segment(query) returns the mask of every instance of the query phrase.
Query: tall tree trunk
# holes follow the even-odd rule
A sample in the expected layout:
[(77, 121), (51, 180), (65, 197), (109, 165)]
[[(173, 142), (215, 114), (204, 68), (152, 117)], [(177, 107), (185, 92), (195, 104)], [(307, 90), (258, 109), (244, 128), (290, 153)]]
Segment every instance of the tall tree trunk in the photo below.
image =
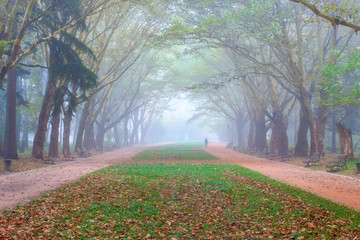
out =
[(95, 136), (94, 127), (94, 123), (91, 121), (87, 121), (86, 127), (85, 130), (84, 138), (83, 143), (83, 147), (84, 147), (88, 150), (90, 150), (96, 148)]
[(308, 156), (308, 146), (309, 148), (308, 140), (307, 136), (309, 128), (309, 122), (303, 111), (302, 111), (300, 107), (300, 110), (299, 126), (298, 130), (297, 139), (295, 149), (295, 153), (294, 151), (295, 156), (305, 157)]
[(138, 121), (135, 121), (133, 125), (133, 127), (131, 135), (131, 139), (130, 143), (131, 145), (136, 144), (140, 143), (139, 142), (139, 126)]
[[(58, 78), (54, 74), (52, 68), (50, 68), (48, 74), (48, 80), (39, 116), (38, 121), (38, 126), (34, 137), (32, 153), (32, 157), (37, 158), (43, 158), (43, 153), (45, 140), (47, 130), (47, 126), (50, 116), (51, 110), (53, 106), (54, 95), (56, 88)], [(50, 66), (54, 66), (56, 63), (56, 54), (50, 46)]]
[(255, 123), (254, 119), (250, 118), (250, 123), (249, 130), (248, 139), (247, 146), (251, 148), (254, 147), (255, 129)]
[(62, 136), (63, 132), (63, 123), (60, 119), (59, 134), (59, 142), (58, 146), (61, 146), (62, 145), (63, 135)]
[(29, 137), (28, 135), (29, 131), (28, 127), (28, 123), (26, 119), (26, 117), (23, 122), (24, 126), (23, 128), (23, 132), (21, 144), (19, 152), (22, 153), (24, 153), (26, 147), (27, 148), (28, 146), (28, 137)]
[(236, 125), (237, 131), (238, 147), (243, 147), (245, 145), (244, 138), (244, 134), (243, 130), (244, 128), (245, 122), (243, 114), (241, 112), (236, 115)]
[[(16, 93), (17, 77), (17, 73), (16, 69), (14, 69), (9, 71), (8, 75), (7, 92), (6, 117), (5, 124), (5, 140), (4, 159), (18, 159), (17, 149), (16, 134)], [(10, 167), (6, 170), (10, 170)]]
[[(317, 112), (317, 116), (314, 122), (314, 123), (316, 126), (316, 133), (315, 131), (316, 140), (317, 152), (324, 155), (325, 154), (324, 147), (324, 143), (325, 131), (327, 119), (327, 111), (328, 107), (320, 103), (320, 105)], [(322, 90), (320, 90), (320, 97), (325, 101), (326, 101), (326, 97), (327, 99), (325, 92)]]
[(352, 133), (350, 129), (348, 129), (343, 125), (339, 123), (337, 125), (337, 129), (339, 134), (340, 144), (340, 153), (349, 155), (349, 157), (350, 159), (354, 159), (353, 143), (352, 138)]
[(117, 125), (113, 127), (114, 132), (115, 144), (116, 147), (120, 147), (121, 143), (120, 134), (119, 135), (118, 125)]
[(140, 144), (144, 145), (146, 142), (146, 136), (148, 131), (149, 130), (144, 128), (141, 130), (140, 143)]
[(124, 122), (124, 146), (129, 146), (129, 131), (128, 126), (129, 118), (127, 117), (125, 117)]
[(286, 154), (288, 151), (288, 144), (287, 127), (282, 114), (280, 111), (276, 111), (274, 115), (274, 120), (271, 125), (271, 129), (270, 152), (272, 153), (281, 154), (279, 155)]
[(75, 147), (75, 149), (80, 148), (78, 149), (82, 149), (83, 145), (85, 128), (86, 128), (87, 121), (90, 110), (90, 102), (91, 104), (90, 98), (85, 104), (83, 109), (81, 117), (78, 128), (76, 140)]
[(331, 115), (332, 121), (332, 146), (331, 151), (332, 153), (336, 153), (337, 152), (336, 145), (336, 128), (337, 130), (336, 123), (336, 117), (335, 113), (332, 113), (332, 117)]
[(265, 119), (265, 114), (262, 112), (260, 112), (255, 115), (257, 115), (255, 121), (255, 132), (254, 147), (259, 150), (263, 149), (267, 147), (267, 141), (266, 137), (267, 131)]
[(317, 127), (315, 123), (314, 113), (312, 107), (311, 101), (311, 97), (308, 92), (307, 93), (305, 90), (300, 93), (301, 97), (298, 97), (303, 112), (308, 122), (308, 124), (310, 132), (310, 155), (314, 154), (313, 153), (318, 151), (318, 148), (316, 138)]
[(72, 115), (72, 111), (67, 110), (64, 115), (64, 124), (63, 131), (63, 152), (64, 156), (68, 156), (71, 154), (70, 145), (70, 139), (71, 127)]
[(59, 157), (59, 153), (58, 149), (59, 145), (59, 134), (60, 116), (60, 112), (59, 112), (52, 116), (51, 125), (51, 133), (50, 140), (49, 151), (48, 156), (51, 157), (57, 158)]
[(96, 142), (97, 150), (101, 151), (102, 153), (103, 149), (104, 142), (105, 136), (105, 132), (106, 134), (105, 130), (104, 125), (98, 125), (97, 130), (96, 138)]
[(2, 141), (2, 137), (0, 133), (0, 156), (3, 156), (4, 152)]
[(17, 115), (16, 122), (16, 143), (17, 149), (20, 149), (20, 134), (22, 118), (21, 114), (19, 114), (19, 111), (15, 111), (17, 112), (16, 115)]

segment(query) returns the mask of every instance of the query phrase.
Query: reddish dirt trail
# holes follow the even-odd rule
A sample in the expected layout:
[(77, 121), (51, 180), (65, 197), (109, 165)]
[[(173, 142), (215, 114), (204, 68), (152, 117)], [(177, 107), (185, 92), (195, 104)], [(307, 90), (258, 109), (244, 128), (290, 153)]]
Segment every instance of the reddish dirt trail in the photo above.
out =
[(59, 187), (63, 184), (71, 182), (85, 175), (116, 163), (129, 162), (134, 155), (142, 151), (145, 147), (131, 147), (121, 149), (95, 156), (84, 159), (75, 159), (75, 161), (67, 162), (61, 164), (39, 169), (32, 170), (30, 171), (0, 176), (0, 210), (6, 209), (28, 201), (33, 198), (41, 196), (44, 193), (55, 189)]
[(315, 171), (280, 162), (263, 159), (248, 155), (239, 153), (225, 148), (225, 144), (211, 144), (206, 150), (210, 153), (221, 159), (223, 163), (238, 165), (251, 169), (269, 177), (290, 185), (292, 185), (340, 204), (346, 205), (360, 212), (360, 180), (358, 179), (320, 171)]

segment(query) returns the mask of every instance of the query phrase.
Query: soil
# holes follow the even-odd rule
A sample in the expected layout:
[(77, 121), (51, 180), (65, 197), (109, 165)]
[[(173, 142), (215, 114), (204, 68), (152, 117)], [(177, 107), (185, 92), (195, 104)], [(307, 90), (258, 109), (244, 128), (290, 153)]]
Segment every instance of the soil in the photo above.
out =
[[(73, 161), (55, 161), (55, 165), (49, 167), (0, 176), (0, 210), (8, 209), (17, 205), (25, 203), (34, 198), (38, 197), (47, 192), (55, 189), (66, 183), (72, 182), (85, 175), (111, 165), (118, 163), (126, 163), (133, 162), (132, 157), (147, 147), (134, 147), (124, 148), (92, 157), (86, 158), (78, 158)], [(253, 170), (280, 181), (300, 188), (333, 201), (347, 206), (360, 211), (360, 180), (358, 179), (320, 171), (315, 171), (285, 163), (263, 159), (252, 156), (239, 153), (225, 148), (225, 144), (210, 144), (206, 150), (221, 159), (213, 163), (220, 163), (240, 165)]]

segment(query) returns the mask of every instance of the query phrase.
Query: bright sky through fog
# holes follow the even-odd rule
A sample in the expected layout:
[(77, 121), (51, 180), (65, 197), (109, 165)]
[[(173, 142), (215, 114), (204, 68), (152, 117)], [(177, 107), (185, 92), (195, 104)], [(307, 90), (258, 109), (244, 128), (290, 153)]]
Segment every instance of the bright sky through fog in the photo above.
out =
[(166, 110), (163, 115), (164, 122), (176, 120), (181, 120), (186, 122), (192, 117), (193, 113), (193, 111), (195, 108), (187, 99), (183, 98), (172, 99), (169, 105), (170, 106), (169, 110)]
[[(180, 97), (182, 98), (177, 98), (172, 100), (169, 105), (169, 110), (166, 110), (163, 114), (162, 122), (165, 124), (168, 132), (175, 132), (180, 129), (183, 131), (188, 138), (184, 140), (201, 140), (208, 136), (210, 141), (218, 141), (218, 138), (216, 134), (212, 133), (208, 126), (203, 126), (203, 121), (199, 121), (192, 122), (191, 126), (187, 124), (189, 119), (191, 119), (194, 113), (195, 106), (184, 97)], [(191, 136), (197, 135), (196, 139), (192, 139)], [(188, 126), (183, 129), (183, 125)]]

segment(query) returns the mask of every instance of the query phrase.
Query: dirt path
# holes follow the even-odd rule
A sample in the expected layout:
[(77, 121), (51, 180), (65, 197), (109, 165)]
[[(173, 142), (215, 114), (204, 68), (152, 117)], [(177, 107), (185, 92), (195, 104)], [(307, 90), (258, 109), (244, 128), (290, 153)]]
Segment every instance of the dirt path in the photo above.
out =
[(360, 211), (360, 180), (358, 179), (320, 171), (315, 171), (289, 164), (259, 158), (239, 153), (225, 148), (225, 144), (211, 144), (207, 151), (221, 159), (223, 163), (238, 165), (240, 165), (282, 182), (295, 186), (335, 202), (342, 204)]
[(130, 161), (132, 156), (146, 148), (144, 147), (131, 147), (121, 149), (84, 159), (75, 159), (75, 161), (62, 163), (58, 165), (55, 165), (50, 167), (32, 170), (30, 171), (0, 176), (0, 210), (13, 207), (20, 203), (26, 202), (33, 198), (41, 196), (44, 193), (50, 191), (59, 187), (63, 184), (71, 182), (79, 178), (80, 177), (103, 168), (117, 163), (128, 162)]
[[(211, 144), (207, 151), (221, 159), (221, 163), (240, 165), (259, 172), (265, 175), (285, 183), (298, 187), (336, 202), (353, 208), (360, 211), (360, 180), (319, 171), (314, 171), (284, 163), (262, 159), (239, 153), (225, 148), (225, 144)], [(24, 203), (47, 192), (57, 188), (63, 184), (71, 182), (82, 176), (113, 164), (119, 163), (130, 162), (132, 156), (146, 148), (144, 147), (133, 147), (122, 149), (85, 159), (77, 159), (72, 162), (68, 162), (46, 168), (38, 169), (20, 173), (0, 176), (0, 210), (13, 207), (20, 203)]]

